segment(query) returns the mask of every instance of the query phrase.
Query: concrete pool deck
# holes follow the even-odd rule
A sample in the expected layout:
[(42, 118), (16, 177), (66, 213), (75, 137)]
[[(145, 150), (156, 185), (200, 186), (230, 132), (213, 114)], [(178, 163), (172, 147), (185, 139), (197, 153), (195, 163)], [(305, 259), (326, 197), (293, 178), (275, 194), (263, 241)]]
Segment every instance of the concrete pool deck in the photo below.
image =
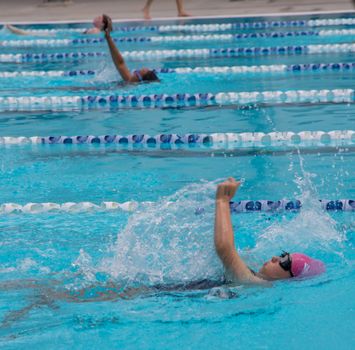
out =
[[(57, 1), (49, 4), (44, 4), (42, 0), (11, 0), (11, 1), (0, 1), (0, 23), (14, 23), (64, 21), (83, 21), (90, 20), (98, 14), (105, 13), (109, 14), (114, 20), (132, 20), (143, 19), (141, 10), (146, 0), (131, 0), (127, 1), (119, 0), (69, 0), (65, 4)], [(348, 0), (269, 0), (185, 0), (185, 10), (193, 16), (247, 16), (271, 14), (287, 14), (309, 12), (326, 12), (330, 11), (345, 12), (354, 11), (354, 0)], [(168, 18), (174, 18), (176, 15), (176, 7), (175, 0), (155, 0), (150, 11), (153, 19)]]

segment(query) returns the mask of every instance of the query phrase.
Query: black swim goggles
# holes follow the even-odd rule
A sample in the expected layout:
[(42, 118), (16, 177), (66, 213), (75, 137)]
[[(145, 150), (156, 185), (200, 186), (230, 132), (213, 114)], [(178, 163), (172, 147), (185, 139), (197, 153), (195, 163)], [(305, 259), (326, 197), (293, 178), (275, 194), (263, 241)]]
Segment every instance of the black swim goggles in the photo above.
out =
[(291, 269), (292, 265), (292, 261), (291, 257), (289, 253), (284, 251), (280, 256), (279, 264), (283, 270), (287, 271), (290, 273), (291, 277), (294, 277), (292, 272)]

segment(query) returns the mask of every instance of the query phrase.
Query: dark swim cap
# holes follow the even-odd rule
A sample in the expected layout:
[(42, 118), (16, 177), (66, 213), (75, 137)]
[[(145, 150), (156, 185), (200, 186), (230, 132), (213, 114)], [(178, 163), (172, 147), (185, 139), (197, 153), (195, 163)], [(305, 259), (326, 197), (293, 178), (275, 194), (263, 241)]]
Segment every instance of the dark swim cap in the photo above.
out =
[(145, 81), (159, 81), (159, 79), (155, 72), (151, 70), (150, 70), (142, 76), (142, 80)]

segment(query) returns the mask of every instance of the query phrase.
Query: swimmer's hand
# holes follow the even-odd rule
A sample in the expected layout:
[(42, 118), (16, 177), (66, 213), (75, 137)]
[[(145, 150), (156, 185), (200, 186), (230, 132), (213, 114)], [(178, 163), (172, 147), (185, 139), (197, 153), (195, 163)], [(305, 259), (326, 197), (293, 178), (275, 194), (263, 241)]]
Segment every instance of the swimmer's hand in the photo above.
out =
[(216, 201), (228, 202), (229, 203), (232, 199), (239, 187), (241, 183), (240, 181), (236, 181), (234, 178), (230, 177), (225, 181), (219, 184), (218, 183), (216, 194)]
[(102, 30), (106, 33), (104, 34), (108, 36), (112, 31), (112, 22), (111, 18), (107, 15), (103, 14), (103, 25)]

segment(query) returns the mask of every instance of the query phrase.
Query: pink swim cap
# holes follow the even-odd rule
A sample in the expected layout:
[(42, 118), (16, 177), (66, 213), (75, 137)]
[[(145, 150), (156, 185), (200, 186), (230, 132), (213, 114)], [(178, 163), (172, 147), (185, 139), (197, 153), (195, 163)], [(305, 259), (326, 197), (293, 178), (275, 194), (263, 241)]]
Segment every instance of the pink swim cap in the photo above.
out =
[(93, 23), (94, 27), (95, 27), (101, 30), (103, 26), (104, 22), (103, 24), (103, 16), (101, 15), (99, 16), (98, 16), (93, 19)]
[(292, 260), (291, 271), (294, 277), (305, 277), (314, 276), (325, 272), (325, 266), (323, 262), (319, 260), (314, 259), (304, 254), (300, 253), (292, 253), (290, 255)]

